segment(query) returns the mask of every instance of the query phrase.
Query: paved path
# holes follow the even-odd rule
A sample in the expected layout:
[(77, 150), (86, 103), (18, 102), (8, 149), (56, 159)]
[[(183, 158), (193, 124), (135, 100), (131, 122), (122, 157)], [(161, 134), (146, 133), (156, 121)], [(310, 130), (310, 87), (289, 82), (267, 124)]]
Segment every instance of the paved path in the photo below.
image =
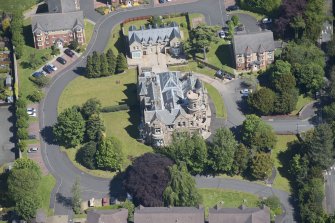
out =
[(287, 192), (283, 191), (259, 184), (254, 183), (247, 181), (238, 180), (232, 179), (216, 178), (196, 177), (196, 183), (198, 188), (220, 188), (230, 190), (235, 190), (254, 194), (260, 197), (267, 197), (275, 195), (279, 198), (283, 208), (285, 214), (280, 220), (275, 222), (284, 223), (290, 223), (295, 222), (293, 217), (294, 211), (293, 207), (290, 202), (290, 196)]
[[(240, 93), (239, 93), (241, 81), (242, 80), (238, 79), (225, 83), (218, 79), (214, 79), (211, 77), (201, 74), (195, 74), (202, 80), (210, 84), (218, 90), (225, 104), (225, 107), (227, 111), (227, 127), (234, 127), (238, 126), (242, 124), (245, 118), (239, 107), (239, 105), (242, 101)], [(299, 131), (299, 132), (306, 131), (314, 127), (313, 123), (308, 119), (302, 120), (297, 117), (291, 117), (290, 119), (282, 118), (272, 119), (274, 118), (269, 118), (263, 119), (270, 125), (271, 125), (276, 133), (295, 134)]]

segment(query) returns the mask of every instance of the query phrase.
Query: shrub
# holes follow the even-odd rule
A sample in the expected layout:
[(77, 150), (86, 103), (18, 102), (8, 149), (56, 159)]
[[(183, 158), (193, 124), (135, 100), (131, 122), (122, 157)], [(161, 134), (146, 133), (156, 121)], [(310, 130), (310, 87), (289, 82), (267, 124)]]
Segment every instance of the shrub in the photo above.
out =
[(47, 76), (42, 76), (38, 78), (37, 78), (30, 76), (29, 79), (30, 80), (39, 87), (43, 88), (44, 87), (48, 85), (50, 81), (50, 78), (46, 77)]
[(92, 141), (89, 142), (84, 145), (84, 146), (79, 149), (76, 155), (76, 161), (78, 162), (85, 167), (89, 169), (96, 169), (96, 162), (95, 158), (96, 150), (96, 143)]
[(19, 128), (27, 128), (29, 126), (28, 121), (26, 118), (27, 117), (21, 117), (23, 116), (19, 117), (18, 118), (16, 122), (16, 126)]
[(75, 50), (78, 48), (79, 44), (77, 40), (73, 40), (73, 42), (72, 40), (68, 46), (70, 49)]
[(20, 98), (16, 100), (16, 107), (19, 108), (26, 108), (27, 107), (27, 103), (25, 99), (24, 98)]
[(113, 106), (103, 107), (101, 110), (101, 112), (107, 113), (109, 112), (113, 112), (125, 110), (128, 110), (129, 108), (127, 104), (120, 104), (122, 105), (117, 105)]
[(28, 138), (28, 132), (26, 128), (18, 128), (17, 133), (17, 137), (21, 140), (29, 139)]
[(38, 102), (42, 100), (44, 96), (43, 92), (39, 90), (34, 90), (34, 92), (30, 95), (28, 95), (28, 98), (33, 102)]
[(198, 67), (202, 69), (206, 67), (205, 66), (203, 63), (198, 63)]
[(51, 51), (52, 49), (51, 55), (59, 55), (60, 53), (60, 49), (54, 45), (52, 46), (51, 47)]
[(22, 140), (21, 139), (18, 143), (18, 147), (22, 153), (23, 152), (27, 149), (28, 146), (26, 141)]

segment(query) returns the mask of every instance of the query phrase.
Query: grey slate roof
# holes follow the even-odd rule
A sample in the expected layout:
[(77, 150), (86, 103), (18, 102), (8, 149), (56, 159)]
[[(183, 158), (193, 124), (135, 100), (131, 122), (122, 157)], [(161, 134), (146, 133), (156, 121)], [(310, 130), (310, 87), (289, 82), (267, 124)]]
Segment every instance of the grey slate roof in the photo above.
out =
[(88, 210), (86, 223), (127, 223), (128, 214), (128, 210), (123, 208), (120, 209), (106, 210), (90, 210), (89, 212)]
[(132, 30), (135, 28), (133, 27), (129, 29), (128, 35), (129, 44), (130, 46), (133, 42), (144, 43), (149, 43), (150, 39), (153, 42), (159, 42), (163, 40), (167, 41), (168, 40), (172, 40), (174, 37), (181, 38), (180, 31), (179, 27), (174, 23), (170, 25), (172, 26), (158, 28), (144, 29), (136, 30)]
[(84, 28), (84, 21), (83, 12), (81, 11), (75, 11), (77, 12), (59, 13), (48, 13), (38, 14), (32, 17), (32, 31), (34, 32), (38, 31), (38, 30), (47, 32), (48, 31), (69, 30), (71, 30), (77, 26)]
[(204, 208), (186, 207), (141, 207), (141, 206), (135, 209), (134, 218), (134, 223), (204, 223)]
[(233, 46), (235, 55), (249, 53), (256, 53), (260, 51), (271, 51), (275, 50), (275, 46), (274, 42), (273, 33), (270, 31), (262, 31), (264, 32), (251, 33), (241, 34), (237, 34), (233, 36)]
[(270, 211), (268, 207), (258, 208), (248, 208), (244, 206), (243, 208), (243, 206), (239, 208), (210, 208), (209, 211), (208, 219), (208, 223), (270, 223)]
[[(138, 92), (140, 96), (145, 96), (145, 103), (151, 105), (151, 109), (144, 111), (144, 122), (146, 123), (150, 122), (156, 118), (158, 119), (166, 125), (172, 124), (179, 115), (187, 114), (185, 110), (181, 105), (182, 104), (187, 103), (187, 91), (195, 89), (197, 81), (193, 76), (188, 76), (184, 77), (179, 71), (172, 71), (170, 72), (165, 72), (157, 74), (153, 74), (150, 72), (146, 72), (142, 73), (139, 77)], [(198, 85), (199, 88), (199, 82)], [(201, 83), (200, 86), (201, 89)]]
[(61, 13), (77, 11), (78, 10), (77, 8), (76, 1), (79, 7), (79, 0), (47, 0), (48, 8), (49, 13)]

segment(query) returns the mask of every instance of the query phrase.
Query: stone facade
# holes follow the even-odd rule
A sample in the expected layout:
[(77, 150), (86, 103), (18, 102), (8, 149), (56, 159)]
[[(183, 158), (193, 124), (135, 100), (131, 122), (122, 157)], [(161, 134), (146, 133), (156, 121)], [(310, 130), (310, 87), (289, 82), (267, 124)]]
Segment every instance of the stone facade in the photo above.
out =
[(129, 29), (128, 37), (129, 49), (129, 54), (132, 59), (140, 58), (144, 55), (162, 53), (168, 53), (174, 56), (179, 56), (182, 50), (181, 43), (181, 37), (179, 28), (176, 23), (171, 23), (169, 26), (156, 28), (149, 26), (146, 30), (143, 26), (142, 28), (136, 31), (136, 27), (132, 26)]
[(171, 142), (173, 133), (177, 131), (204, 134), (209, 131), (210, 119), (207, 118), (210, 114), (207, 91), (202, 85), (201, 81), (190, 74), (182, 74), (178, 71), (160, 73), (156, 73), (149, 71), (143, 71), (138, 78), (138, 94), (141, 110), (141, 122), (140, 131), (142, 139), (147, 143), (157, 147), (168, 145)]
[(274, 53), (275, 47), (273, 35), (272, 31), (265, 31), (265, 32), (238, 34), (233, 36), (233, 44), (235, 67), (238, 70), (249, 70), (256, 71), (260, 69), (265, 69), (269, 64), (273, 63), (274, 59)]

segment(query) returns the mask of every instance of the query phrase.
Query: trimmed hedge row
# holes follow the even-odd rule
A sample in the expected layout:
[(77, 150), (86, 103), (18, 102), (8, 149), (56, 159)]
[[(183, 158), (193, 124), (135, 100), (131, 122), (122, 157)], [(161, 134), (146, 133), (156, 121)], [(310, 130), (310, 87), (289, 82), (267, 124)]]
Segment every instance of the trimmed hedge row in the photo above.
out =
[(101, 110), (101, 112), (106, 113), (111, 112), (115, 112), (124, 110), (128, 110), (129, 108), (127, 104), (122, 104), (118, 105), (112, 106), (103, 107)]

